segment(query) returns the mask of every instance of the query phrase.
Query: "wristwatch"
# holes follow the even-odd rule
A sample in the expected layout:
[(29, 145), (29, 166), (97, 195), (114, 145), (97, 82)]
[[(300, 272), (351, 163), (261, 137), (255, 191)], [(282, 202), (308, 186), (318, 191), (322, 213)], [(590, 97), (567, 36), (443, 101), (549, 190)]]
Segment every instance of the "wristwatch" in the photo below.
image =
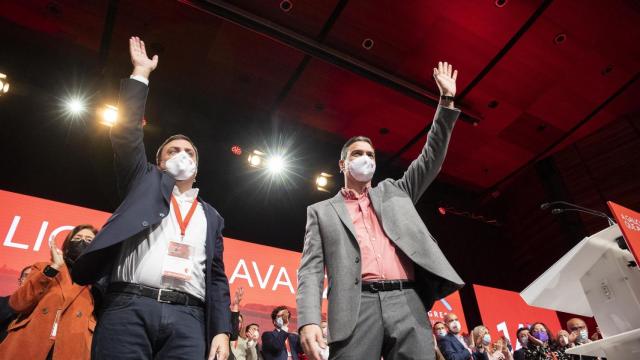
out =
[(442, 95), (441, 94), (440, 99), (446, 102), (450, 102), (454, 101), (454, 97), (452, 96), (448, 96)]
[(52, 278), (56, 276), (59, 272), (60, 271), (48, 265), (44, 268), (43, 272), (45, 276)]

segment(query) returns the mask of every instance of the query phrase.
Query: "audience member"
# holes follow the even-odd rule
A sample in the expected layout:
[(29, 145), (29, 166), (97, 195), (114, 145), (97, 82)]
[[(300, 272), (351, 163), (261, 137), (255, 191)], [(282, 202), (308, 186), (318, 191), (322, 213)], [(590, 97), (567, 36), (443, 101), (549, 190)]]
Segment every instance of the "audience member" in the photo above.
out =
[(468, 360), (472, 358), (472, 351), (466, 343), (465, 340), (460, 333), (462, 329), (459, 321), (457, 315), (453, 313), (450, 313), (445, 316), (445, 323), (449, 331), (447, 335), (442, 337), (437, 337), (438, 346), (443, 355), (446, 360)]
[(265, 360), (299, 360), (299, 353), (302, 353), (299, 335), (293, 333), (289, 333), (289, 328), (290, 312), (286, 306), (279, 306), (274, 309), (271, 314), (272, 321), (275, 327), (273, 331), (262, 333), (262, 342), (263, 347), (262, 355)]
[(57, 359), (89, 359), (93, 334), (96, 322), (93, 312), (94, 304), (89, 287), (72, 283), (69, 270), (80, 254), (95, 237), (97, 231), (92, 225), (78, 225), (66, 237), (60, 251), (53, 243), (51, 247), (51, 261), (38, 263), (31, 266), (31, 273), (24, 282), (10, 297), (9, 305), (19, 316), (9, 325), (7, 337), (0, 345), (0, 353), (4, 359), (28, 359), (32, 360)]

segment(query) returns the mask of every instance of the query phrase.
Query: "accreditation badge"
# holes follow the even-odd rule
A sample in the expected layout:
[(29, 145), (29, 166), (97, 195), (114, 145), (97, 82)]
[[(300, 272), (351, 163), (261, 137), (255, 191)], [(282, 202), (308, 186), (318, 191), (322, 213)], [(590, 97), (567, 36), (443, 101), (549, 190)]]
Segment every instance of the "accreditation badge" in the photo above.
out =
[(162, 268), (162, 274), (165, 278), (183, 281), (190, 281), (192, 278), (191, 270), (192, 262), (191, 258), (193, 251), (192, 246), (188, 244), (175, 241), (170, 241), (168, 247), (167, 252), (165, 255)]

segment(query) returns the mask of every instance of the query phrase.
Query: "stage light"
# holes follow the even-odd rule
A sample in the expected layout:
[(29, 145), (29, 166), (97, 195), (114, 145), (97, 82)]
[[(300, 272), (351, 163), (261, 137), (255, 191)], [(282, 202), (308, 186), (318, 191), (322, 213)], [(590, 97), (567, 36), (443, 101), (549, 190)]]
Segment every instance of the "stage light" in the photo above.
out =
[(438, 207), (438, 212), (442, 215), (446, 215), (447, 211), (448, 210), (444, 207)]
[(272, 174), (278, 174), (282, 172), (286, 169), (286, 165), (287, 165), (285, 160), (282, 156), (278, 155), (277, 155), (270, 157), (266, 163), (266, 167), (268, 171)]
[(328, 187), (329, 189), (330, 179), (333, 175), (323, 172), (321, 174), (316, 177), (316, 185), (317, 190), (327, 192), (329, 192)]
[(242, 155), (242, 148), (238, 145), (234, 145), (231, 147), (231, 151), (234, 155), (238, 156)]
[(262, 166), (265, 162), (264, 160), (265, 153), (262, 152), (258, 150), (254, 150), (248, 157), (248, 161), (250, 166), (257, 168)]
[(10, 87), (6, 74), (0, 73), (0, 96), (4, 95), (5, 94), (9, 91), (9, 87)]
[(83, 100), (77, 97), (74, 97), (69, 99), (65, 101), (65, 105), (67, 113), (72, 116), (78, 116), (85, 112), (86, 108), (86, 106)]
[(101, 110), (101, 118), (100, 123), (107, 126), (111, 127), (115, 125), (117, 121), (118, 115), (118, 108), (115, 106), (106, 104)]

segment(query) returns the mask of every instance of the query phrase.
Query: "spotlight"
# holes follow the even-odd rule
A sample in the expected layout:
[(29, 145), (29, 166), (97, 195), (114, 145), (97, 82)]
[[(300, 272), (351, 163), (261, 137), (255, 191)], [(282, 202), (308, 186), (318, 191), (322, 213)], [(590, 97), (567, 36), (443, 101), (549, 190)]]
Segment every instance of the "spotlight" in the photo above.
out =
[(442, 215), (446, 215), (447, 211), (448, 210), (444, 207), (438, 207), (438, 212)]
[(9, 91), (9, 87), (10, 87), (9, 83), (7, 79), (7, 75), (2, 73), (0, 73), (0, 96), (4, 95), (5, 94)]
[(117, 121), (118, 115), (118, 109), (116, 106), (110, 105), (105, 105), (101, 110), (101, 118), (100, 123), (107, 126), (111, 127), (115, 125)]
[(250, 166), (257, 168), (262, 166), (263, 165), (265, 161), (264, 160), (265, 153), (262, 152), (258, 150), (254, 150), (248, 157), (248, 161)]
[(86, 108), (86, 106), (83, 100), (77, 97), (73, 98), (71, 98), (66, 101), (65, 104), (66, 109), (68, 114), (72, 116), (78, 116), (85, 112)]
[(234, 155), (238, 156), (242, 155), (242, 148), (238, 145), (234, 145), (231, 147), (231, 151)]
[(317, 190), (327, 192), (329, 192), (328, 187), (329, 187), (330, 179), (333, 175), (322, 172), (321, 174), (316, 177), (316, 185)]
[(266, 163), (266, 167), (269, 172), (273, 174), (278, 174), (282, 172), (286, 169), (286, 163), (285, 159), (281, 156), (280, 155), (276, 155), (269, 158)]

